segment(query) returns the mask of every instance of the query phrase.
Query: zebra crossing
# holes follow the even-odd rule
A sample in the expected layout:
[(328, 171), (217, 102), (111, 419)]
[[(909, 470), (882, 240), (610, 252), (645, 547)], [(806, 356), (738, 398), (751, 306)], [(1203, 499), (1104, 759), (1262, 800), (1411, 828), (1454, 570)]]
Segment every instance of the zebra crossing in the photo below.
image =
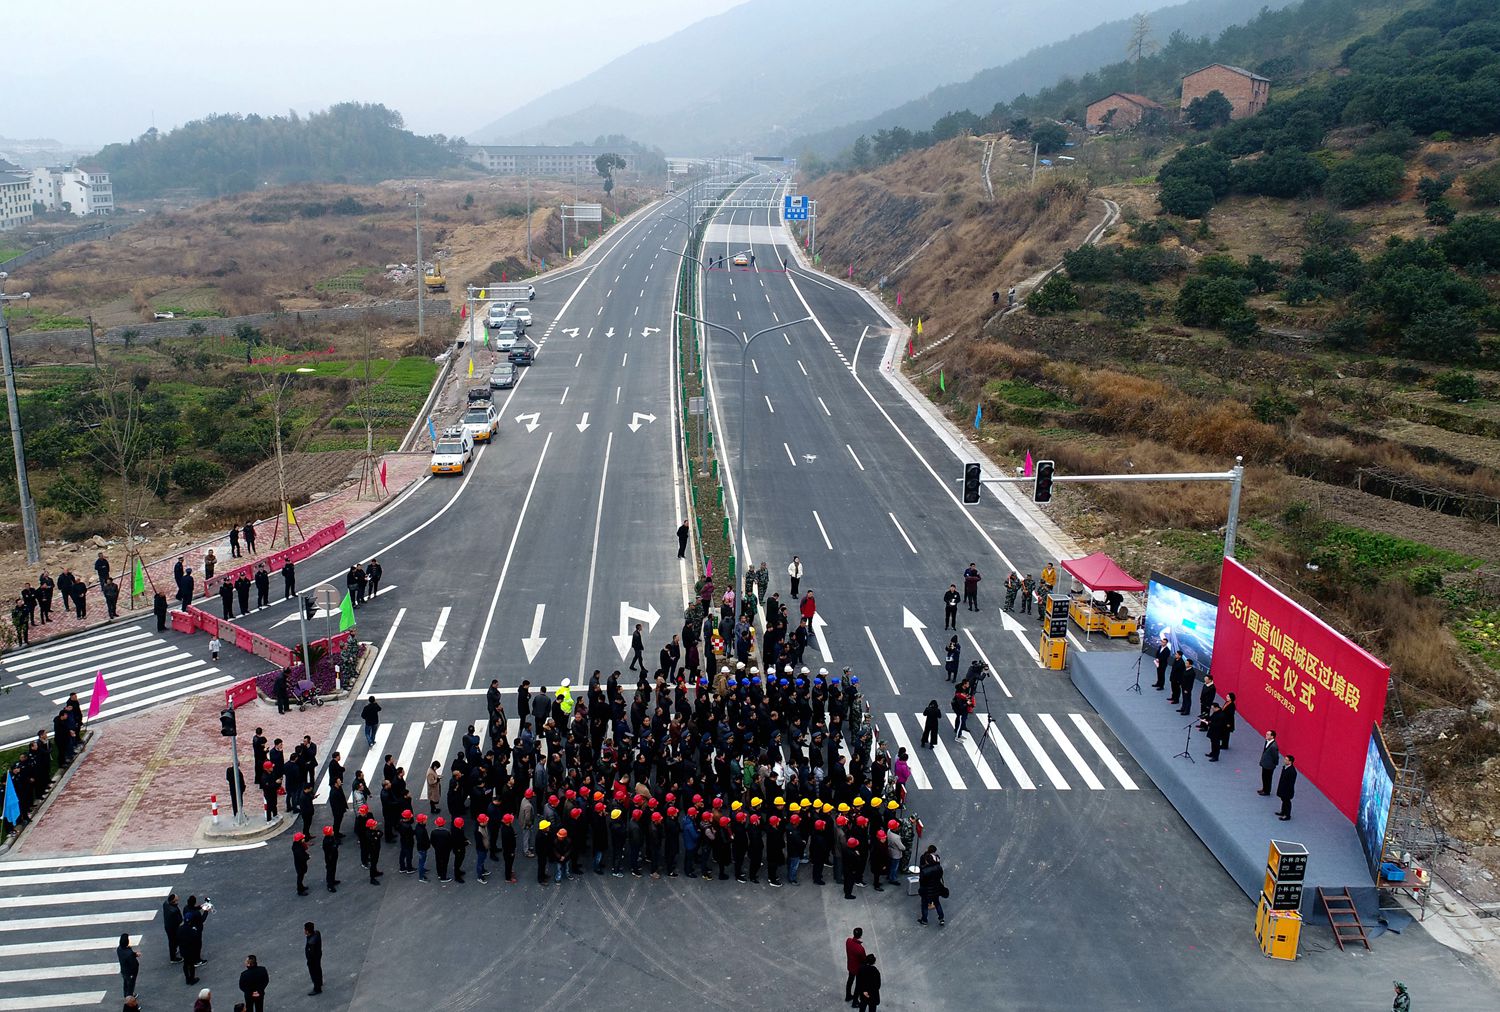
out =
[(131, 945), (142, 950), (143, 963), (165, 962), (165, 937), (158, 932), (141, 942), (195, 851), (185, 850), (128, 855), (11, 861), (0, 865), (0, 1010), (65, 1009), (98, 1005), (111, 996), (118, 1003), (119, 967), (115, 951), (121, 934), (129, 934)]
[[(912, 774), (910, 786), (920, 791), (943, 788), (955, 790), (1051, 789), (1070, 792), (1076, 785), (1091, 791), (1140, 789), (1136, 781), (1084, 714), (995, 714), (992, 723), (983, 712), (970, 716), (969, 733), (954, 743), (951, 715), (944, 715), (937, 743), (930, 749), (918, 747), (924, 723), (923, 715), (885, 712), (877, 722), (877, 733), (894, 757), (898, 748), (906, 749)], [(366, 743), (361, 722), (344, 726), (335, 747), (346, 770), (346, 789), (352, 785), (356, 769), (364, 774), (366, 783), (376, 789), (385, 755), (393, 755), (396, 766), (405, 770), (408, 784), (419, 785), (432, 762), (440, 763), (444, 776), (470, 723), (486, 745), (486, 719), (480, 714), (472, 720), (389, 721), (378, 725), (373, 746)], [(319, 803), (326, 801), (329, 785), (325, 774), (315, 797)], [(519, 730), (519, 718), (509, 717), (508, 733), (512, 741)], [(847, 742), (839, 749), (848, 758)]]
[(1136, 790), (1140, 787), (1083, 713), (1068, 713), (1066, 723), (1051, 713), (971, 714), (967, 733), (955, 743), (951, 715), (943, 716), (937, 742), (927, 749), (916, 746), (911, 735), (920, 743), (925, 720), (922, 714), (883, 713), (876, 730), (893, 754), (900, 747), (907, 751), (912, 787), (923, 792), (943, 785), (953, 790), (968, 790), (973, 785), (985, 790), (1018, 789), (1029, 792), (1045, 785), (1059, 791), (1072, 791), (1076, 781), (1092, 792), (1113, 789)]
[[(97, 672), (102, 670), (110, 693), (101, 710), (101, 717), (116, 716), (223, 685), (233, 679), (206, 659), (206, 652), (195, 654), (149, 629), (144, 622), (110, 627), (50, 644), (42, 644), (6, 654), (0, 661), (0, 670), (28, 686), (60, 707), (74, 691), (86, 702)], [(201, 651), (206, 640), (196, 640)], [(195, 642), (189, 637), (183, 644)]]

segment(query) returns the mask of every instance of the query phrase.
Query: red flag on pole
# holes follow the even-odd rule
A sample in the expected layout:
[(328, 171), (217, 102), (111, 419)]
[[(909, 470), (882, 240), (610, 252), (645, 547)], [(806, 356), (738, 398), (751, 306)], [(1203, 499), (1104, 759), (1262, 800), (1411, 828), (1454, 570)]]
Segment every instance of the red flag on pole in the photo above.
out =
[(386, 461), (382, 460), (381, 462), (379, 474), (380, 480), (383, 487), (387, 487), (387, 466)]
[(507, 282), (508, 278), (508, 274), (506, 271), (502, 271), (502, 283)]
[(908, 356), (911, 357), (914, 355), (914, 350), (913, 343), (911, 338), (909, 338), (908, 343), (908, 350), (907, 348)]
[(896, 298), (896, 306), (899, 307), (902, 305), (902, 293), (898, 292)]
[(93, 688), (87, 716), (91, 719), (98, 715), (109, 694), (101, 669), (96, 672), (96, 677)]
[(1025, 455), (1024, 464), (1023, 476), (1032, 476), (1034, 469), (1034, 462), (1031, 454), (1029, 448)]
[(467, 306), (462, 304), (460, 312), (460, 316), (461, 320), (466, 319), (467, 315)]
[(848, 277), (852, 280), (853, 269), (853, 265), (851, 264), (848, 270)]

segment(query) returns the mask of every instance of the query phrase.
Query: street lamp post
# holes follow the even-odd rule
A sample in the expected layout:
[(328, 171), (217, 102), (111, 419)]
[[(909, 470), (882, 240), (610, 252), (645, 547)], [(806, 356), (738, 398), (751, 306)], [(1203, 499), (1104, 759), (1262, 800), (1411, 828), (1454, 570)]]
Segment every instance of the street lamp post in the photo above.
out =
[(30, 299), (30, 292), (24, 292), (14, 296), (3, 294), (3, 282), (9, 275), (0, 271), (0, 360), (3, 364), (10, 421), (10, 426), (17, 476), (17, 488), (29, 565), (34, 566), (40, 564), (40, 541), (34, 504), (30, 492), (23, 445), (23, 438), (8, 324), (4, 310), (6, 302)]
[[(740, 386), (741, 400), (738, 458), (737, 468), (743, 482), (745, 478), (745, 451), (747, 440), (747, 384), (749, 360), (748, 353), (755, 340), (768, 333), (782, 331), (800, 324), (814, 321), (812, 316), (806, 316), (799, 319), (765, 328), (750, 335), (743, 342)], [(736, 554), (744, 550), (744, 536), (743, 532), (745, 507), (742, 494), (736, 497), (736, 534), (734, 547)], [(701, 325), (729, 334), (738, 341), (741, 335), (729, 328), (679, 311), (677, 315), (685, 317)], [(705, 355), (709, 344), (705, 338)], [(705, 375), (707, 367), (705, 358)]]
[(425, 273), (422, 263), (422, 255), (420, 217), (420, 211), (424, 204), (422, 195), (419, 190), (412, 201), (407, 205), (415, 209), (416, 235), (416, 258), (418, 323), (419, 337), (425, 336), (424, 319), (424, 303)]

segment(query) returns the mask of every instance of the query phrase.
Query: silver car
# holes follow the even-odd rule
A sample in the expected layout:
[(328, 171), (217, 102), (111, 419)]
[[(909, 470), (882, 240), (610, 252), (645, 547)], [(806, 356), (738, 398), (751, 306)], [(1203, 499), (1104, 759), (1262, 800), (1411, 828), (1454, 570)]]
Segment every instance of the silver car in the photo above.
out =
[(517, 377), (516, 367), (511, 363), (507, 361), (495, 365), (490, 375), (490, 386), (494, 389), (506, 389), (514, 387)]

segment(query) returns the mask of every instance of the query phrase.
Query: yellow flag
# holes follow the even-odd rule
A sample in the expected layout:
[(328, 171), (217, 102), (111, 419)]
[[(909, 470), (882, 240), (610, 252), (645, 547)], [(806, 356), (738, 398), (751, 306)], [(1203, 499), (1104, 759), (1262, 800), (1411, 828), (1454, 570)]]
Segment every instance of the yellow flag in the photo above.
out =
[(296, 520), (292, 505), (288, 502), (286, 506), (287, 521), (290, 526), (296, 524)]
[(922, 319), (918, 317), (916, 328), (916, 334), (921, 335), (923, 331)]
[(468, 377), (472, 378), (474, 371), (474, 365), (472, 359), (468, 363)]

